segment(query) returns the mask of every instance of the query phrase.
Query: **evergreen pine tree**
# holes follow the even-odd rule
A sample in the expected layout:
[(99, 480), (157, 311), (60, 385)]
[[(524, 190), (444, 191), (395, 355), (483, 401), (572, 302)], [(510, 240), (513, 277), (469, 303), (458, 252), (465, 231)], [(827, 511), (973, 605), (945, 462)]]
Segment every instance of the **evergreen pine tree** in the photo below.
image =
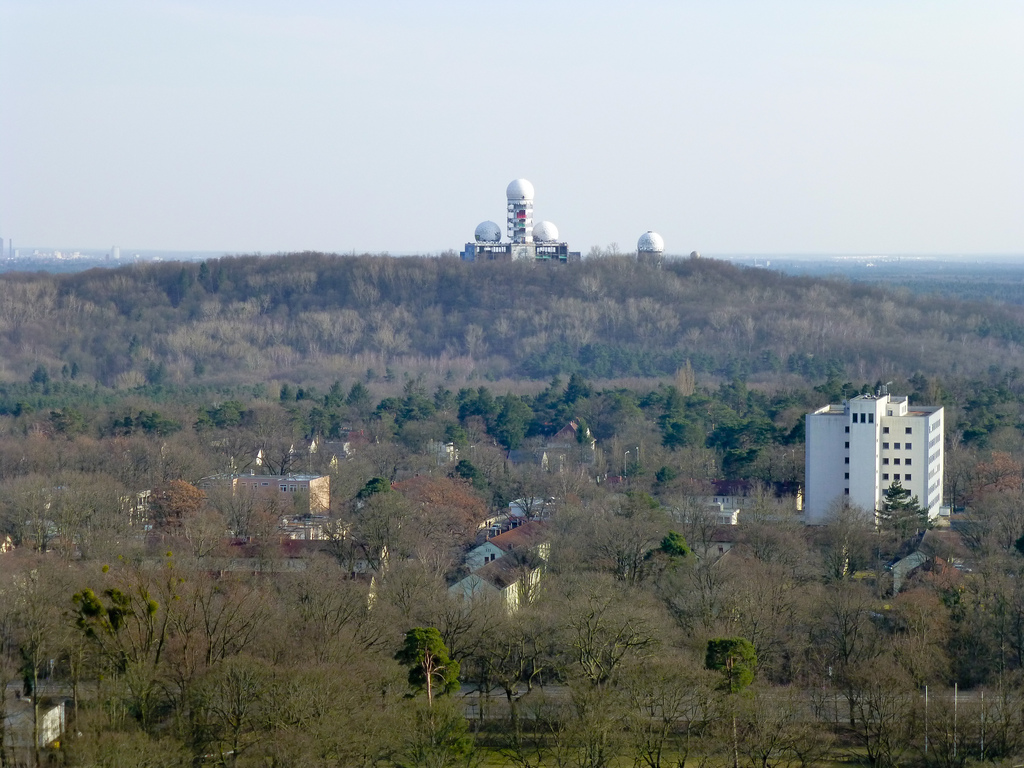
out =
[(917, 496), (911, 496), (911, 491), (903, 487), (901, 481), (895, 479), (885, 492), (881, 508), (878, 513), (880, 525), (893, 533), (895, 538), (899, 541), (905, 540), (919, 531), (927, 527), (927, 511), (921, 507)]

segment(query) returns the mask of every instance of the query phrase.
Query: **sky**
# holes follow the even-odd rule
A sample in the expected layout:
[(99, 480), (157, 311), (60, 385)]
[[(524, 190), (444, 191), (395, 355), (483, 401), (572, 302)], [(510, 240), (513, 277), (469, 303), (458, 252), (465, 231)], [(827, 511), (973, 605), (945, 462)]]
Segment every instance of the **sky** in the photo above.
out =
[(575, 251), (612, 245), (629, 252), (647, 229), (662, 234), (669, 254), (786, 253), (1024, 254), (1024, 2), (764, 0), (567, 1), (419, 0), (1, 0), (0, 5), (0, 235), (24, 246), (262, 252), (300, 251), (432, 253), (461, 248), (482, 220), (504, 222), (506, 185), (515, 178), (528, 178), (536, 189), (535, 220), (552, 220)]

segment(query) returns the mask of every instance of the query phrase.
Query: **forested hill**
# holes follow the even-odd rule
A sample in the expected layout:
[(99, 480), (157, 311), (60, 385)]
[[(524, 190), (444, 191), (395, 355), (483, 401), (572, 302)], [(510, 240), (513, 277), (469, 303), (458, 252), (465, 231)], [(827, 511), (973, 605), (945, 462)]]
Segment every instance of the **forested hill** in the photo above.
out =
[(690, 362), (697, 373), (765, 382), (845, 376), (867, 381), (942, 373), (969, 375), (990, 369), (1024, 367), (1024, 307), (958, 302), (856, 283), (797, 277), (705, 259), (669, 260), (661, 269), (624, 257), (588, 259), (579, 264), (465, 263), (449, 258), (399, 258), (307, 253), (272, 257), (233, 257), (201, 263), (158, 263), (72, 274), (8, 274), (0, 276), (0, 378), (23, 381), (40, 366), (85, 381), (126, 388), (160, 382), (329, 381), (391, 370), (460, 382), (475, 378), (549, 379), (553, 374), (578, 372), (592, 379), (666, 376)]

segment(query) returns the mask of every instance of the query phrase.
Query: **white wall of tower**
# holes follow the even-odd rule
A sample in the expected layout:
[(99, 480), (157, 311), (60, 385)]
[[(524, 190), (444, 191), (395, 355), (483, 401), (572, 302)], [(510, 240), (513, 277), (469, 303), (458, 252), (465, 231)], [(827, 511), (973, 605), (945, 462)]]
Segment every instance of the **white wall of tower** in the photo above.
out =
[(827, 406), (806, 416), (805, 521), (809, 524), (825, 524), (838, 499), (872, 512), (880, 507), (886, 490), (896, 478), (927, 509), (931, 518), (937, 516), (942, 503), (943, 467), (943, 412), (941, 407), (910, 407), (906, 397), (894, 398), (885, 394), (876, 396), (858, 396), (843, 404)]

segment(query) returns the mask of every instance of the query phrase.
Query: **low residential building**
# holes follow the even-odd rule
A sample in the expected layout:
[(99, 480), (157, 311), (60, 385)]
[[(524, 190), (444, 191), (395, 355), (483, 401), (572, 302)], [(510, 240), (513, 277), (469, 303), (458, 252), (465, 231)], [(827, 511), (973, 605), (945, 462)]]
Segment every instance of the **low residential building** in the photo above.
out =
[(122, 508), (128, 520), (129, 525), (144, 527), (148, 530), (150, 526), (150, 501), (152, 494), (151, 488), (137, 492), (120, 496)]
[(470, 550), (466, 557), (466, 564), (471, 573), (511, 552), (532, 552), (545, 561), (548, 557), (550, 548), (544, 523), (537, 520), (516, 525), (504, 532), (489, 538), (484, 542)]
[(722, 526), (738, 524), (741, 511), (739, 507), (730, 506), (722, 503), (712, 504), (705, 504), (706, 511), (713, 516), (716, 525)]
[(736, 544), (741, 534), (739, 526), (735, 525), (720, 525), (715, 527), (703, 541), (693, 541), (687, 542), (696, 556), (700, 559), (707, 559), (714, 560), (728, 553)]
[(487, 537), (496, 536), (509, 529), (520, 525), (531, 520), (542, 519), (548, 516), (555, 499), (551, 498), (532, 497), (517, 499), (509, 503), (507, 511), (500, 511), (485, 518), (478, 526), (478, 530), (487, 530)]
[(700, 502), (710, 505), (716, 505), (725, 510), (743, 511), (764, 503), (767, 500), (772, 500), (793, 511), (798, 513), (803, 511), (803, 491), (799, 484), (794, 482), (783, 482), (763, 483), (759, 481), (741, 480), (712, 480), (710, 484), (708, 495), (696, 497)]
[[(30, 698), (18, 696), (7, 701), (7, 710), (3, 725), (5, 732), (5, 745), (9, 752), (9, 756), (13, 756), (15, 765), (34, 765), (33, 729), (33, 705)], [(39, 705), (38, 739), (35, 746), (42, 750), (58, 742), (66, 729), (66, 708), (64, 700), (56, 701), (41, 698)], [(0, 691), (0, 695), (6, 695), (6, 691)]]
[(330, 508), (330, 477), (326, 475), (300, 474), (276, 475), (230, 474), (218, 475), (205, 478), (200, 482), (199, 487), (205, 490), (222, 485), (230, 485), (233, 493), (247, 492), (276, 498), (284, 509), (293, 509), (298, 501), (299, 512), (313, 514), (326, 514)]
[(546, 523), (541, 521), (531, 521), (515, 527), (499, 535), (489, 539), (488, 543), (498, 547), (505, 554), (516, 552), (532, 552), (544, 560), (548, 559), (550, 551), (550, 545)]
[(427, 442), (427, 454), (432, 456), (437, 466), (442, 466), (455, 463), (459, 460), (459, 452), (453, 442), (444, 442), (433, 440)]
[(321, 541), (329, 539), (333, 522), (325, 515), (304, 515), (302, 516), (285, 516), (281, 518), (279, 529), (281, 536), (286, 539), (309, 541)]
[(575, 421), (571, 421), (542, 444), (531, 448), (512, 450), (508, 452), (507, 459), (514, 464), (531, 464), (539, 466), (546, 472), (560, 473), (581, 465), (592, 466), (596, 461), (596, 441), (587, 427), (582, 427)]
[(477, 571), (485, 565), (501, 557), (505, 553), (502, 549), (489, 540), (470, 550), (466, 557), (465, 563), (470, 573)]
[(545, 524), (539, 521), (532, 521), (518, 526), (492, 538), (471, 550), (465, 561), (471, 574), (448, 589), (450, 594), (467, 599), (485, 595), (499, 596), (510, 613), (532, 600), (541, 577), (543, 566), (550, 556), (550, 545)]
[(491, 596), (500, 600), (508, 612), (512, 613), (532, 601), (541, 579), (542, 569), (541, 564), (525, 563), (512, 558), (501, 558), (489, 563), (449, 588), (449, 594), (468, 600)]

